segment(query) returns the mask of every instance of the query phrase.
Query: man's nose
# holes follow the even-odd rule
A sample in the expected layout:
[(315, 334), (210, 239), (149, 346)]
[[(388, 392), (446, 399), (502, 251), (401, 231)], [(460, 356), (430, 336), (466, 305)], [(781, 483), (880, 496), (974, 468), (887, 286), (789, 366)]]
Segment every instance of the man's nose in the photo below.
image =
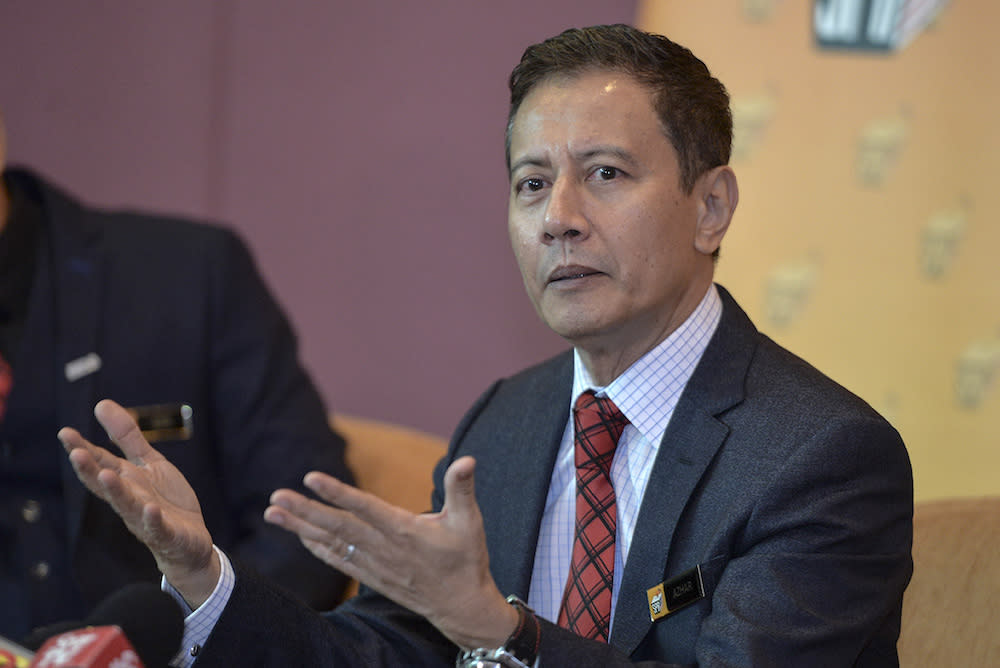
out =
[(542, 231), (544, 241), (575, 239), (589, 234), (589, 224), (584, 209), (583, 195), (579, 186), (568, 181), (561, 181), (553, 185), (546, 205)]

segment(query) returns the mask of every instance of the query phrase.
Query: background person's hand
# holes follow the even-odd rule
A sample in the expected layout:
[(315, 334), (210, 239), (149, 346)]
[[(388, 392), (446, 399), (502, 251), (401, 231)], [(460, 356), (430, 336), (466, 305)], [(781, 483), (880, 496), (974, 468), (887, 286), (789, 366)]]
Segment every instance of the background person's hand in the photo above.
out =
[(441, 512), (416, 515), (322, 473), (310, 472), (304, 483), (331, 506), (308, 498), (289, 489), (276, 490), (264, 515), (267, 520), (297, 534), (306, 546), (322, 560), (431, 621), (446, 637), (465, 649), (500, 646), (517, 626), (517, 613), (497, 588), (491, 576), (482, 518), (474, 494), (474, 459), (465, 456), (452, 463), (445, 475), (445, 502)]
[(79, 479), (93, 493), (110, 504), (132, 533), (150, 549), (161, 572), (193, 608), (200, 606), (213, 590), (220, 575), (220, 564), (194, 492), (179, 470), (148, 444), (131, 415), (121, 406), (111, 400), (102, 400), (95, 408), (96, 417), (111, 439), (122, 450), (123, 458), (91, 443), (73, 428), (62, 428), (58, 434)]

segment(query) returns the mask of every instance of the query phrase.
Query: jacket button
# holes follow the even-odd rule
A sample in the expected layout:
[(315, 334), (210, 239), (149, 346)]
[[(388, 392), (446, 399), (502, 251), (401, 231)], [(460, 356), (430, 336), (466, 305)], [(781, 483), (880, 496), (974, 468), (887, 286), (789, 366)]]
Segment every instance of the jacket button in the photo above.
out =
[(41, 518), (41, 504), (34, 500), (28, 500), (22, 507), (22, 517), (26, 523), (35, 523)]
[(47, 561), (40, 561), (33, 565), (30, 571), (33, 578), (40, 581), (45, 580), (50, 574), (50, 567)]

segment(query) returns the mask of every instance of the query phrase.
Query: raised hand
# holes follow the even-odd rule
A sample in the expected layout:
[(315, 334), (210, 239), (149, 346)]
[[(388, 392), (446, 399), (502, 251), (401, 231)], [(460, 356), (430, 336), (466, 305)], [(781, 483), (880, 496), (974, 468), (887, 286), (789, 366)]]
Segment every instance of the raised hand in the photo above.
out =
[(474, 494), (474, 459), (465, 456), (452, 463), (445, 475), (445, 502), (441, 512), (416, 515), (322, 473), (310, 472), (304, 484), (332, 506), (307, 498), (291, 490), (281, 489), (272, 494), (270, 507), (264, 512), (267, 520), (297, 534), (308, 549), (325, 562), (424, 617), (461, 648), (501, 646), (517, 625), (517, 614), (497, 588), (491, 576), (482, 519)]
[(205, 524), (196, 495), (179, 470), (148, 444), (130, 414), (114, 401), (103, 400), (95, 408), (95, 415), (110, 438), (123, 452), (123, 458), (89, 442), (75, 429), (63, 427), (58, 434), (79, 479), (93, 493), (110, 504), (132, 533), (150, 549), (160, 570), (193, 608), (200, 606), (213, 590), (219, 578), (220, 564), (212, 546), (212, 539)]

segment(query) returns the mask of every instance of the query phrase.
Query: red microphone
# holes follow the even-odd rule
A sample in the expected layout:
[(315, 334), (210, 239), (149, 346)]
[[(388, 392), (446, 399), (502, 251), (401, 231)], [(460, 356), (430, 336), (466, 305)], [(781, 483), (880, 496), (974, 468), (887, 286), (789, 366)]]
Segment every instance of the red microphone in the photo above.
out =
[(0, 635), (0, 668), (29, 668), (29, 665), (35, 654), (32, 650), (20, 644), (13, 642)]
[(30, 664), (30, 668), (145, 668), (132, 645), (118, 626), (99, 626), (97, 627), (86, 627), (56, 635), (44, 643)]
[(31, 648), (37, 648), (37, 653), (29, 668), (164, 668), (179, 650), (184, 628), (184, 617), (180, 607), (174, 599), (153, 583), (141, 583), (128, 586), (112, 594), (98, 605), (84, 621), (53, 624), (36, 630), (23, 644)]

